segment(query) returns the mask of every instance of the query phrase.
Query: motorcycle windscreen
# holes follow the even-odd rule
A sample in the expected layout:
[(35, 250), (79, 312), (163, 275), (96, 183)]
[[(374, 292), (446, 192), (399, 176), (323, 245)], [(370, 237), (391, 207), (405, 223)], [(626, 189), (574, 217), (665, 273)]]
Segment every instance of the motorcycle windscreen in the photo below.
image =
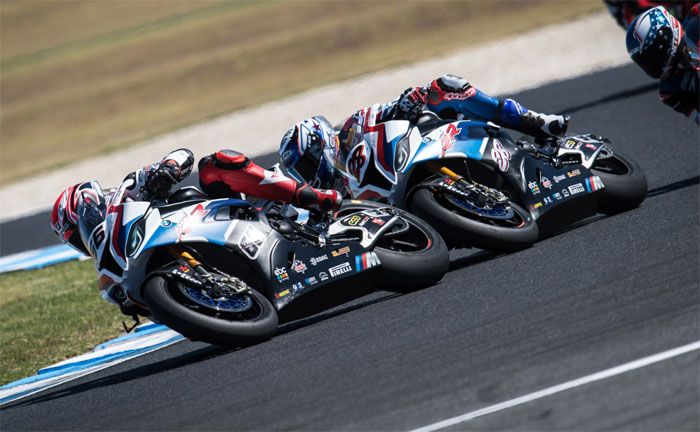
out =
[(84, 191), (80, 194), (77, 208), (78, 220), (78, 226), (81, 238), (86, 248), (92, 256), (96, 256), (95, 243), (90, 241), (92, 234), (98, 226), (105, 222), (106, 214), (106, 204), (103, 195), (92, 190)]

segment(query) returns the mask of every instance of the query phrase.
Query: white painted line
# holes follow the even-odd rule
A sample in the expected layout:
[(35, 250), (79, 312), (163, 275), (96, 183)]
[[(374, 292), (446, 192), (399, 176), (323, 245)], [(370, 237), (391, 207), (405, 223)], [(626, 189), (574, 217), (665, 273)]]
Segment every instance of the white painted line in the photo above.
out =
[(602, 380), (653, 364), (700, 349), (700, 340), (695, 342), (633, 361), (570, 381), (512, 399), (458, 416), (444, 420), (410, 431), (411, 432), (428, 432), (435, 431), (499, 411), (507, 409), (574, 388), (594, 382)]

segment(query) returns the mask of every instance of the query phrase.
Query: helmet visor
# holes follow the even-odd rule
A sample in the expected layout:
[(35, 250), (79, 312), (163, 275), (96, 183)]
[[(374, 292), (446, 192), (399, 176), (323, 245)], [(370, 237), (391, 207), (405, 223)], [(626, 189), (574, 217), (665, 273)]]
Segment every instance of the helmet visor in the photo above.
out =
[(289, 173), (298, 181), (303, 182), (312, 182), (314, 179), (318, 170), (320, 159), (320, 153), (316, 152), (306, 151), (293, 167), (288, 169)]
[[(94, 244), (94, 242), (90, 242), (90, 237), (93, 233), (96, 227), (105, 221), (106, 213), (106, 204), (104, 198), (101, 194), (94, 193), (94, 191), (89, 191), (93, 193), (83, 193), (80, 198), (77, 208), (80, 236), (87, 250), (90, 244)], [(94, 257), (95, 251), (91, 250)]]
[(664, 27), (658, 31), (657, 35), (652, 44), (646, 47), (632, 58), (651, 78), (659, 79), (662, 75), (669, 59), (670, 54), (673, 50), (673, 33), (670, 28)]

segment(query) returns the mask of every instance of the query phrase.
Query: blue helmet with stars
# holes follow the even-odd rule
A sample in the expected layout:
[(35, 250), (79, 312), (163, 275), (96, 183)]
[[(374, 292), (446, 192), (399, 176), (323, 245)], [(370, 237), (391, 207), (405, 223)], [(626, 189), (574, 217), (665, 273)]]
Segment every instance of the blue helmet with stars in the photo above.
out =
[(282, 164), (294, 179), (301, 182), (307, 182), (315, 187), (326, 188), (331, 188), (334, 180), (334, 160), (337, 149), (337, 134), (328, 120), (321, 116), (315, 116), (302, 121), (286, 132), (280, 144), (279, 153)]
[(671, 15), (663, 6), (658, 6), (644, 12), (635, 18), (628, 28), (626, 39), (627, 50), (632, 59), (636, 63), (651, 77), (657, 79), (667, 75), (683, 39), (683, 28), (676, 18)]

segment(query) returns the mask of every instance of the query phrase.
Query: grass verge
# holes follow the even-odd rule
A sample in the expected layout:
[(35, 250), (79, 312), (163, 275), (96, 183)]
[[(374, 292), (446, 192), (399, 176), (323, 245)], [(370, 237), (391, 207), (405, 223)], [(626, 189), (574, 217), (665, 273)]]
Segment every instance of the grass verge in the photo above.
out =
[(212, 117), (339, 80), (443, 54), (464, 45), (481, 43), (565, 20), (604, 7), (599, 0), (554, 1), (550, 0), (508, 1), (322, 1), (304, 0), (283, 2), (257, 1), (151, 1), (22, 1), (4, 0), (0, 9), (0, 101), (2, 112), (0, 119), (0, 185), (31, 174), (120, 147)]
[(33, 271), (17, 272), (0, 275), (0, 373), (0, 385), (34, 374), (39, 369), (73, 356), (83, 354), (99, 344), (122, 333), (121, 322), (123, 317), (117, 308), (108, 304), (101, 299), (97, 291), (93, 261), (76, 261)]

